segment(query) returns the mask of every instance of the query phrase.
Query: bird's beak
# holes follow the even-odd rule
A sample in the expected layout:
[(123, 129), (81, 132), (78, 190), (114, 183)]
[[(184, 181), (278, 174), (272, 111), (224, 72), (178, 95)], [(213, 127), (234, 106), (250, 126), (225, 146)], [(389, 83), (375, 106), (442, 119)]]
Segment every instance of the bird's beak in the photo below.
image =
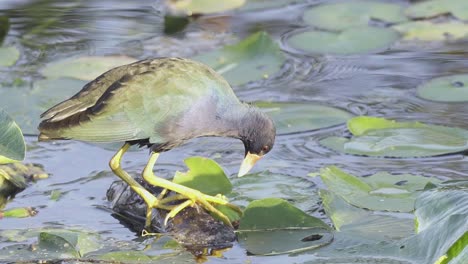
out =
[(244, 159), (242, 163), (238, 173), (238, 177), (241, 177), (247, 174), (252, 168), (258, 160), (262, 158), (263, 157), (255, 154), (251, 154), (250, 152), (247, 152), (247, 154)]

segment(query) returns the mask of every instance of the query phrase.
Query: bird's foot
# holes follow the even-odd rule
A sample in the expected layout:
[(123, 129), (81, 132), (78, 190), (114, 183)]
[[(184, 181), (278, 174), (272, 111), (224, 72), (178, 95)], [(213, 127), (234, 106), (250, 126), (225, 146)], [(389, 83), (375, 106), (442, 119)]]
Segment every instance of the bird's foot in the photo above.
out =
[(185, 187), (183, 192), (163, 199), (158, 202), (165, 207), (169, 206), (167, 204), (176, 200), (187, 200), (173, 207), (166, 216), (164, 223), (165, 225), (169, 219), (174, 217), (181, 211), (189, 206), (199, 205), (206, 210), (211, 213), (212, 213), (225, 223), (227, 225), (232, 226), (231, 222), (227, 216), (216, 208), (214, 205), (223, 205), (227, 206), (235, 211), (240, 215), (242, 215), (242, 210), (237, 206), (229, 203), (227, 198), (223, 195), (219, 195), (213, 196), (204, 194), (197, 190)]

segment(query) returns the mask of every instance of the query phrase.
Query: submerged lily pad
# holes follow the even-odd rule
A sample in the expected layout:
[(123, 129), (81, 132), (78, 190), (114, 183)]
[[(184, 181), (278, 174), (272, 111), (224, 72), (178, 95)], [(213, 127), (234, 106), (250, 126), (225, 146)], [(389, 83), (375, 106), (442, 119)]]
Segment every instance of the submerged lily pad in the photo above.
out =
[(0, 87), (0, 105), (6, 109), (8, 109), (11, 116), (19, 125), (22, 129), (24, 133), (31, 134), (37, 134), (37, 128), (40, 114), (44, 111), (79, 91), (87, 82), (72, 79), (60, 78), (61, 79), (49, 80), (40, 80), (35, 82), (31, 90), (30, 86), (14, 87)]
[(441, 41), (465, 39), (468, 37), (468, 24), (456, 21), (444, 22), (440, 23), (436, 23), (429, 21), (414, 21), (393, 26), (393, 28), (399, 32), (403, 34), (403, 40), (413, 41), (417, 40), (422, 41)]
[(402, 157), (423, 157), (440, 155), (452, 153), (457, 153), (468, 149), (468, 131), (460, 128), (425, 124), (417, 122), (399, 122), (382, 118), (362, 116), (353, 118), (348, 121), (348, 128), (353, 135), (353, 138), (334, 137), (330, 137), (320, 140), (320, 144), (336, 151), (349, 154), (373, 156)]
[(3, 164), (20, 161), (24, 160), (26, 147), (24, 139), (21, 130), (11, 117), (4, 111), (0, 108), (0, 164)]
[(225, 77), (231, 85), (241, 85), (251, 81), (255, 81), (267, 78), (277, 72), (281, 67), (285, 61), (285, 57), (279, 47), (269, 35), (265, 32), (257, 32), (236, 44), (225, 47), (219, 50), (214, 51), (197, 55), (193, 59), (200, 61), (210, 66)]
[(435, 78), (422, 85), (418, 87), (418, 94), (420, 97), (428, 100), (444, 102), (463, 102), (468, 101), (468, 74), (461, 74), (459, 75), (454, 75)]
[(188, 15), (203, 14), (209, 14), (227, 11), (241, 7), (245, 2), (247, 0), (232, 0), (228, 1), (208, 0), (166, 0), (165, 3), (173, 13), (180, 14)]
[(406, 15), (412, 18), (427, 18), (450, 13), (454, 16), (462, 20), (468, 20), (468, 2), (465, 0), (433, 0), (431, 1), (427, 1), (411, 4), (405, 11)]
[(115, 67), (131, 63), (136, 61), (136, 59), (125, 56), (91, 56), (87, 57), (79, 57), (70, 59), (66, 59), (49, 63), (42, 71), (43, 75), (51, 79), (62, 77), (72, 78), (89, 81), (94, 79), (103, 73)]
[(20, 53), (18, 49), (16, 47), (12, 46), (8, 47), (0, 47), (0, 66), (11, 66), (15, 64), (19, 58), (20, 57)]
[(288, 39), (288, 43), (293, 47), (307, 52), (318, 53), (323, 53), (340, 54), (342, 55), (353, 54), (375, 52), (381, 51), (386, 49), (399, 38), (399, 34), (394, 30), (387, 28), (363, 27), (358, 27), (356, 28), (351, 28), (338, 33), (319, 31), (307, 31), (293, 35)]
[(232, 189), (232, 185), (221, 167), (213, 160), (201, 157), (191, 157), (184, 160), (190, 171), (184, 173), (177, 171), (173, 179), (173, 182), (198, 190), (205, 194), (211, 195), (224, 194), (230, 193)]
[(403, 13), (403, 6), (398, 4), (386, 3), (371, 1), (346, 1), (342, 2), (315, 6), (305, 12), (304, 17), (305, 22), (321, 29), (332, 30), (341, 30), (365, 26), (369, 25), (373, 20), (378, 21), (382, 21), (388, 23), (396, 23), (406, 21), (407, 19)]
[(301, 132), (306, 131), (324, 128), (345, 123), (348, 119), (352, 117), (353, 115), (343, 110), (327, 106), (310, 103), (291, 103), (269, 102), (258, 102), (254, 104), (264, 110), (274, 121), (277, 129), (277, 133), (281, 134)]
[(290, 204), (284, 200), (276, 198), (265, 199), (253, 201), (246, 209), (240, 222), (239, 231), (239, 241), (251, 254), (270, 255), (298, 252), (324, 246), (332, 241), (333, 236), (328, 225), (327, 225), (319, 219), (308, 215)]
[(359, 178), (344, 172), (336, 167), (333, 166), (322, 169), (320, 174), (321, 178), (330, 191), (336, 194), (349, 203), (357, 207), (374, 210), (394, 211), (405, 212), (410, 212), (414, 210), (414, 205), (418, 190), (422, 190), (427, 183), (438, 183), (438, 180), (409, 174), (401, 175), (393, 175), (386, 173), (381, 173), (375, 174), (369, 177)]

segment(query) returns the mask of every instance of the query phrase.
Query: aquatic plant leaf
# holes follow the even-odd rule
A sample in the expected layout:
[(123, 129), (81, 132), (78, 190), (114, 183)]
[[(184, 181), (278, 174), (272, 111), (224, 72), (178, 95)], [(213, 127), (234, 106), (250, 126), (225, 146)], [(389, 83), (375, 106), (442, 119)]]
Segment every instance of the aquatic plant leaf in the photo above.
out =
[(387, 3), (371, 1), (344, 1), (342, 2), (313, 6), (304, 13), (304, 21), (309, 24), (321, 29), (330, 30), (343, 30), (358, 27), (366, 26), (375, 21), (382, 21), (388, 23), (399, 23), (407, 20), (403, 12), (404, 10), (403, 6), (398, 4)]
[(10, 26), (9, 18), (6, 16), (0, 16), (0, 46), (1, 46), (5, 37), (7, 36)]
[(49, 108), (78, 92), (86, 83), (85, 81), (63, 78), (51, 80), (39, 80), (34, 83), (32, 88), (28, 86), (12, 87), (0, 87), (0, 105), (9, 111), (9, 113), (22, 129), (23, 132), (27, 134), (37, 134), (38, 132), (37, 127), (40, 120), (39, 118), (40, 114)]
[(287, 41), (292, 47), (306, 52), (344, 55), (366, 53), (377, 52), (385, 50), (397, 40), (399, 39), (399, 34), (394, 30), (388, 28), (362, 27), (350, 28), (338, 33), (312, 30), (308, 31), (304, 31), (291, 36)]
[(435, 101), (444, 102), (464, 102), (468, 101), (468, 74), (460, 74), (458, 75), (453, 75), (435, 78), (429, 81), (418, 87), (418, 96), (424, 99)]
[[(421, 157), (434, 156), (452, 153), (457, 153), (468, 149), (468, 131), (460, 128), (425, 124), (417, 122), (395, 122), (381, 118), (371, 117), (357, 117), (348, 121), (348, 128), (351, 132), (362, 129), (363, 133), (355, 135), (351, 139), (340, 137), (330, 137), (320, 140), (320, 144), (333, 150), (349, 154), (373, 156), (400, 157)], [(368, 124), (377, 124), (373, 130)]]
[(201, 157), (191, 157), (184, 160), (189, 170), (185, 173), (177, 171), (174, 177), (173, 182), (201, 191), (201, 192), (209, 195), (226, 194), (232, 191), (232, 185), (221, 167), (213, 160)]
[(410, 212), (414, 210), (414, 203), (417, 195), (417, 191), (421, 191), (428, 182), (436, 183), (440, 181), (437, 180), (408, 174), (395, 176), (385, 173), (381, 173), (375, 174), (370, 177), (359, 178), (355, 176), (348, 174), (334, 166), (324, 168), (320, 172), (321, 178), (330, 191), (339, 196), (347, 202), (358, 207), (372, 210), (406, 212)]
[(200, 61), (210, 66), (225, 77), (231, 85), (241, 85), (252, 81), (256, 81), (268, 78), (279, 70), (285, 61), (285, 56), (282, 52), (279, 47), (269, 35), (265, 32), (257, 32), (236, 44), (223, 47), (219, 50), (214, 51), (197, 55), (193, 59)]
[(452, 41), (462, 39), (466, 39), (468, 36), (468, 24), (463, 23), (458, 21), (452, 21), (439, 23), (435, 23), (430, 21), (413, 21), (415, 22), (410, 22), (396, 25), (392, 27), (403, 35), (402, 39), (408, 41)]
[(131, 63), (136, 61), (136, 59), (125, 56), (90, 56), (86, 57), (78, 57), (56, 61), (48, 64), (45, 67), (41, 72), (46, 78), (53, 79), (63, 77), (73, 78), (81, 80), (85, 80), (89, 81), (94, 79), (105, 72), (115, 67)]
[(238, 10), (241, 11), (254, 11), (268, 9), (277, 8), (285, 6), (289, 4), (297, 2), (297, 0), (247, 0), (245, 4)]
[(121, 262), (130, 263), (143, 263), (143, 262), (147, 263), (151, 262), (151, 258), (147, 255), (143, 253), (140, 251), (116, 251), (112, 252), (109, 252), (99, 256), (97, 257), (102, 260)]
[(223, 12), (235, 9), (240, 7), (245, 4), (245, 0), (232, 0), (228, 1), (208, 0), (182, 0), (184, 1), (176, 0), (166, 0), (165, 3), (171, 11), (172, 13), (179, 14), (187, 15), (189, 16), (199, 14), (209, 14)]
[(282, 134), (300, 132), (324, 128), (345, 123), (349, 119), (353, 116), (353, 115), (346, 111), (340, 109), (322, 105), (310, 103), (292, 103), (270, 102), (256, 102), (255, 105), (261, 108), (265, 112), (274, 120), (278, 134)]
[(8, 46), (10, 47), (0, 47), (0, 66), (11, 66), (15, 64), (19, 58), (20, 56), (20, 52), (17, 48), (13, 46)]
[(452, 0), (448, 1), (446, 0), (431, 0), (429, 1), (419, 2), (410, 5), (405, 11), (406, 15), (412, 18), (428, 18), (445, 14), (450, 13), (454, 16), (462, 20), (468, 20), (468, 2), (464, 0)]
[(21, 161), (24, 159), (26, 148), (25, 142), (20, 128), (18, 126), (14, 121), (4, 110), (0, 109), (0, 164), (4, 164), (14, 162)]
[(9, 209), (5, 211), (0, 211), (0, 219), (4, 217), (15, 218), (24, 218), (34, 216), (37, 212), (31, 208), (25, 207), (18, 207), (20, 208), (15, 208)]
[(274, 198), (266, 198), (268, 199), (257, 200), (250, 203), (240, 221), (238, 237), (239, 243), (247, 249), (251, 254), (266, 255), (272, 255), (298, 252), (318, 248), (330, 243), (333, 239), (333, 235), (329, 226), (317, 218), (311, 216), (303, 212), (282, 199)]
[(102, 247), (98, 241), (98, 237), (94, 234), (76, 231), (66, 230), (60, 230), (52, 230), (44, 231), (39, 233), (38, 242), (38, 249), (43, 252), (58, 253), (59, 255), (64, 254), (65, 256), (82, 257), (87, 253), (95, 251)]

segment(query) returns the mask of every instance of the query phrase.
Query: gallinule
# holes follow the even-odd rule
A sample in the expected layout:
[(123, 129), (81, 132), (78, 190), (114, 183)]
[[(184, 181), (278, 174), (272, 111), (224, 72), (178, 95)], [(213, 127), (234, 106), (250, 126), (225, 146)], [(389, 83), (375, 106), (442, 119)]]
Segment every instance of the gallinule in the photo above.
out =
[[(73, 139), (91, 142), (126, 142), (110, 161), (111, 170), (123, 180), (137, 193), (142, 197), (147, 205), (146, 227), (150, 226), (152, 209), (157, 208), (168, 210), (166, 221), (188, 206), (192, 206), (196, 203), (219, 216), (227, 224), (231, 224), (228, 218), (211, 204), (225, 204), (239, 211), (237, 207), (228, 203), (224, 197), (205, 195), (198, 191), (172, 182), (154, 175), (153, 168), (160, 153), (176, 147), (193, 138), (207, 136), (216, 136), (238, 138), (245, 144), (245, 156), (239, 171), (239, 176), (246, 174), (260, 158), (271, 150), (275, 139), (275, 125), (269, 117), (253, 106), (240, 102), (226, 80), (206, 65), (192, 60), (179, 58), (158, 58), (144, 60), (111, 69), (87, 84), (77, 94), (49, 109), (41, 115), (42, 121), (38, 127), (40, 131), (39, 140)], [(130, 146), (136, 144), (151, 148), (151, 155), (142, 175), (148, 183), (165, 189), (157, 198), (144, 188), (121, 168), (121, 158)], [(176, 195), (164, 198), (165, 193), (172, 190)], [(173, 201), (186, 199), (181, 204), (173, 205)]]

